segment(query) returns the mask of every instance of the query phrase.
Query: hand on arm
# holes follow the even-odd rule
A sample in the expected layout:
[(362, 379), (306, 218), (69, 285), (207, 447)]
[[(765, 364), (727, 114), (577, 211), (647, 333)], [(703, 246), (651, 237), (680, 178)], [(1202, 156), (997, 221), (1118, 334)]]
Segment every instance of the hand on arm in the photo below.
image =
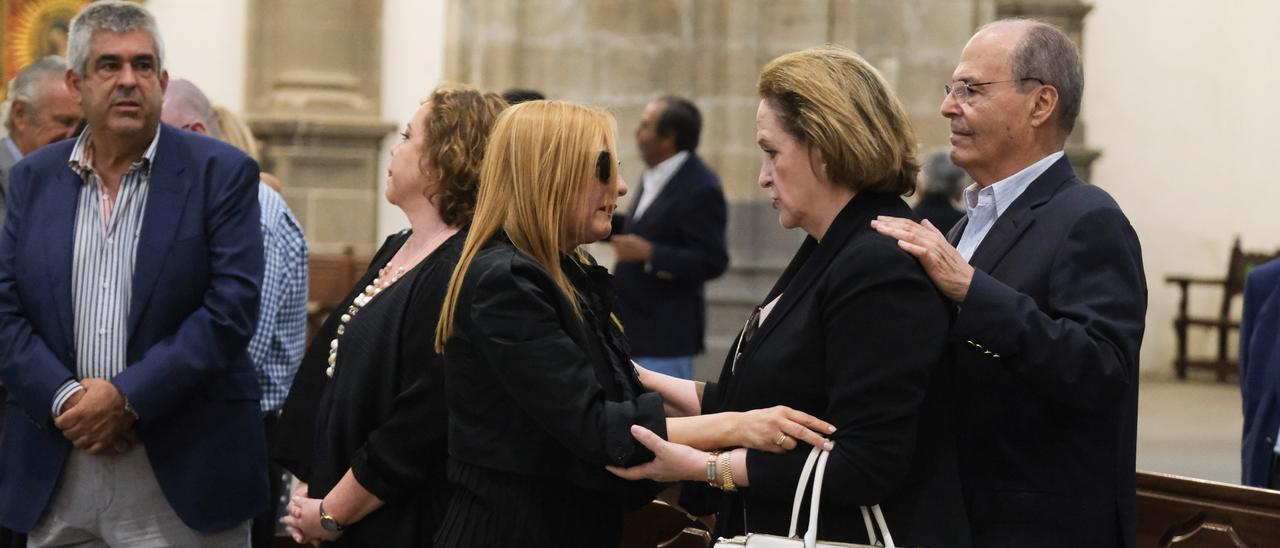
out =
[[(647, 479), (662, 482), (691, 481), (706, 481), (710, 453), (665, 440), (643, 427), (636, 425), (631, 428), (632, 435), (643, 445), (653, 452), (655, 457), (652, 461), (639, 465), (627, 468), (607, 466), (607, 470), (620, 477), (629, 480)], [(731, 468), (731, 473), (735, 486), (749, 486), (749, 477), (746, 467), (746, 449), (739, 448), (731, 451), (727, 459), (719, 458), (717, 466), (728, 464)], [(723, 478), (723, 474), (719, 471), (716, 478)]]
[(927, 220), (917, 223), (907, 219), (881, 216), (871, 222), (871, 227), (883, 235), (896, 239), (900, 247), (918, 259), (928, 275), (947, 298), (956, 303), (962, 303), (967, 294), (974, 275), (974, 270), (957, 250), (948, 242), (943, 234)]
[(668, 438), (673, 442), (701, 449), (708, 450), (730, 447), (741, 447), (774, 453), (782, 453), (792, 450), (801, 442), (829, 449), (831, 441), (824, 437), (833, 433), (836, 427), (806, 413), (782, 406), (744, 412), (727, 412), (693, 417), (667, 418)]

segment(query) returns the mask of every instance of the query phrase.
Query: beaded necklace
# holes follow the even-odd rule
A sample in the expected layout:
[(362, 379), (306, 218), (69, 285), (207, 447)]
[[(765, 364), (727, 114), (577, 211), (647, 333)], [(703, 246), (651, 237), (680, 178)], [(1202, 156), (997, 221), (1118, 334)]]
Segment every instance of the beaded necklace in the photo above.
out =
[(399, 280), (407, 270), (402, 266), (392, 269), (390, 263), (379, 270), (378, 276), (374, 278), (370, 284), (365, 287), (364, 291), (353, 299), (352, 303), (340, 318), (340, 323), (337, 328), (335, 337), (331, 340), (328, 358), (328, 366), (325, 371), (327, 377), (332, 378), (336, 367), (337, 355), (339, 340), (346, 330), (346, 326), (359, 311), (387, 288)]

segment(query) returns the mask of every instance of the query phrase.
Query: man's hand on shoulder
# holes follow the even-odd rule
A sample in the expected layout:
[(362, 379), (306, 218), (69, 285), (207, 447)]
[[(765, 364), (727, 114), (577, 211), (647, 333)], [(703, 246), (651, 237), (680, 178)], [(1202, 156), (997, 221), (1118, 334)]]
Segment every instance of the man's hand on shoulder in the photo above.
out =
[(55, 420), (55, 424), (77, 448), (96, 455), (115, 453), (127, 448), (130, 442), (129, 431), (136, 419), (126, 408), (124, 397), (114, 385), (105, 379), (91, 378), (80, 381), (85, 389), (73, 395), (64, 406), (63, 412)]
[(647, 240), (639, 236), (631, 234), (614, 235), (610, 241), (614, 248), (618, 262), (645, 262), (651, 260), (653, 248), (652, 244)]
[(945, 296), (957, 304), (962, 303), (966, 296), (974, 275), (974, 270), (957, 250), (948, 242), (943, 234), (927, 220), (919, 223), (903, 218), (880, 216), (871, 222), (871, 227), (883, 235), (896, 239), (900, 247), (918, 259), (929, 276)]

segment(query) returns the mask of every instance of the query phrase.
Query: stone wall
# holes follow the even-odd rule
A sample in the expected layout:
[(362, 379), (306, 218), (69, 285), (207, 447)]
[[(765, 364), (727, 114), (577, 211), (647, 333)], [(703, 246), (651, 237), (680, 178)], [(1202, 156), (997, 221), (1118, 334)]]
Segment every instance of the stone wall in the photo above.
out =
[(943, 83), (947, 83), (963, 46), (977, 26), (1013, 9), (1030, 15), (1061, 4), (1080, 4), (1075, 0), (1016, 2), (987, 0), (726, 0), (456, 0), (450, 3), (445, 68), (446, 78), (493, 89), (528, 86), (553, 97), (606, 107), (617, 116), (624, 175), (634, 181), (644, 169), (635, 151), (633, 132), (645, 103), (669, 92), (693, 99), (704, 112), (704, 131), (699, 153), (720, 174), (730, 203), (730, 273), (707, 288), (710, 296), (708, 351), (698, 365), (699, 377), (714, 376), (734, 334), (777, 277), (804, 234), (783, 231), (756, 183), (760, 162), (754, 139), (754, 118), (758, 100), (753, 87), (760, 68), (776, 55), (831, 42), (857, 51), (882, 71), (905, 105), (924, 149), (946, 145), (949, 124), (939, 114)]

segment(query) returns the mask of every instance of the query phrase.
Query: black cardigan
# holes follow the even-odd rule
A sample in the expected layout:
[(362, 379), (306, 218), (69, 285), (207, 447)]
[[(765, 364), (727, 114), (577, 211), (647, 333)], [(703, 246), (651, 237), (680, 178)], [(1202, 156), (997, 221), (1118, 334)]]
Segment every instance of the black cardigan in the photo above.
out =
[[(839, 213), (820, 243), (808, 237), (763, 303), (783, 295), (747, 344), (735, 367), (731, 350), (718, 382), (706, 387), (702, 412), (739, 411), (785, 405), (825, 419), (838, 427), (832, 438), (836, 446), (828, 464), (819, 523), (821, 540), (868, 542), (857, 506), (880, 504), (896, 542), (909, 546), (968, 546), (969, 536), (956, 468), (954, 437), (948, 414), (952, 373), (946, 340), (950, 319), (949, 307), (916, 260), (868, 226), (877, 215), (915, 218), (898, 196), (862, 192)], [(786, 534), (797, 477), (811, 446), (803, 444), (787, 454), (748, 452), (749, 487), (720, 499), (719, 533), (726, 535), (746, 532)], [(706, 487), (690, 483), (685, 489), (699, 490)]]
[[(311, 344), (302, 366), (313, 378), (299, 381), (281, 416), (290, 428), (311, 429), (311, 437), (282, 431), (281, 436), (293, 437), (295, 443), (310, 443), (310, 450), (293, 455), (292, 465), (309, 484), (309, 496), (322, 499), (350, 468), (360, 484), (386, 504), (351, 526), (335, 544), (345, 546), (412, 546), (428, 544), (447, 507), (451, 492), (445, 476), (448, 414), (445, 401), (443, 360), (433, 349), (434, 331), (447, 285), (466, 234), (461, 232), (447, 240), (429, 256), (356, 313), (339, 339), (338, 363), (332, 380), (322, 376), (337, 323), (331, 318)], [(351, 296), (358, 295), (410, 236), (408, 230), (388, 238)], [(348, 302), (332, 316), (347, 313)], [(318, 402), (311, 402), (318, 390)]]

